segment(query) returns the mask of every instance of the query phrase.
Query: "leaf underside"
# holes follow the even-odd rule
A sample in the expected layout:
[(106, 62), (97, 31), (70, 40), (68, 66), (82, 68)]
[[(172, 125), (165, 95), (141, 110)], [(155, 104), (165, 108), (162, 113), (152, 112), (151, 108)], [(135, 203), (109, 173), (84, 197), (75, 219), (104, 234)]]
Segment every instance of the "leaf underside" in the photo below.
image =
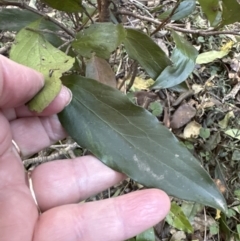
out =
[(108, 86), (102, 84), (94, 80), (75, 75), (71, 75), (63, 78), (64, 83), (70, 88), (73, 94), (73, 100), (59, 115), (60, 121), (69, 134), (83, 147), (88, 149), (105, 164), (113, 169), (124, 173), (136, 181), (148, 187), (153, 187), (163, 189), (170, 195), (183, 199), (194, 201), (220, 209), (225, 211), (226, 205), (224, 199), (207, 173), (200, 165), (196, 159), (183, 147), (179, 143), (172, 133), (165, 127), (159, 123), (158, 119), (151, 114), (146, 110), (135, 105), (129, 101), (127, 97), (117, 90)]
[(32, 68), (40, 72), (44, 75), (45, 80), (45, 84), (41, 91), (28, 103), (29, 108), (34, 111), (40, 112), (48, 106), (61, 90), (61, 83), (60, 78), (62, 74), (71, 68), (74, 62), (74, 59), (66, 55), (66, 54), (54, 47), (38, 32), (41, 20), (37, 20), (39, 21), (34, 22), (27, 26), (29, 28), (34, 30), (31, 30), (24, 28), (17, 34), (15, 42), (10, 52), (10, 58), (15, 61), (19, 63)]
[(152, 87), (153, 88), (155, 89), (160, 88), (169, 88), (177, 85), (181, 83), (186, 80), (189, 75), (191, 74), (194, 69), (195, 65), (195, 61), (197, 57), (198, 53), (196, 49), (187, 41), (181, 36), (176, 33), (177, 32), (172, 31), (172, 36), (176, 44), (176, 46), (171, 57), (172, 62), (172, 66), (167, 66), (162, 72), (159, 77), (157, 77), (156, 81)]

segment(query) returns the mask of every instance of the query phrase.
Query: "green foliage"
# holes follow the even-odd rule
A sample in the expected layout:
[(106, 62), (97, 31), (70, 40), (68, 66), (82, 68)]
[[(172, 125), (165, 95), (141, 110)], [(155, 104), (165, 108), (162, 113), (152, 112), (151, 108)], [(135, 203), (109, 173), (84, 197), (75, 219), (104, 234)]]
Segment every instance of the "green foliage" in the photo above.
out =
[(188, 233), (192, 233), (193, 231), (193, 229), (189, 221), (183, 212), (180, 206), (179, 206), (174, 202), (171, 203), (171, 208), (169, 213), (166, 218), (166, 221), (172, 226), (180, 230), (184, 231)]
[(153, 103), (150, 103), (149, 107), (152, 112), (153, 115), (156, 116), (160, 116), (162, 113), (163, 109), (160, 103), (156, 102), (151, 102)]
[(126, 32), (127, 32), (127, 36), (124, 42), (125, 47), (128, 54), (131, 58), (137, 60), (139, 63), (145, 70), (151, 78), (156, 79), (159, 75), (165, 68), (171, 64), (171, 62), (166, 55), (162, 49), (148, 36), (140, 31), (132, 29), (127, 29)]
[(80, 0), (66, 0), (62, 1), (50, 0), (40, 0), (45, 3), (51, 7), (58, 10), (67, 12), (71, 13), (74, 12), (81, 12), (83, 10), (82, 1)]
[(210, 22), (211, 26), (216, 26), (219, 22), (220, 20), (219, 15), (221, 15), (220, 11), (219, 0), (198, 0), (204, 13), (205, 13), (207, 17)]
[(210, 137), (210, 130), (207, 128), (201, 128), (200, 131), (199, 135), (204, 139), (206, 139)]
[[(148, 187), (156, 187), (164, 190), (169, 194), (183, 199), (195, 201), (223, 210), (226, 208), (224, 199), (216, 188), (214, 183), (198, 162), (186, 149), (181, 146), (177, 140), (169, 130), (158, 122), (159, 121), (146, 110), (136, 106), (125, 96), (117, 90), (90, 79), (87, 79), (80, 76), (72, 75), (63, 78), (64, 82), (71, 90), (73, 94), (73, 100), (59, 115), (60, 120), (67, 131), (81, 146), (88, 149), (104, 163), (115, 170), (125, 173), (134, 180)], [(82, 128), (77, 128), (80, 122)]]
[[(183, 0), (179, 5), (172, 16), (171, 15), (171, 20), (179, 20), (184, 18), (191, 14), (195, 9), (196, 5), (196, 1), (194, 0)], [(158, 16), (159, 19), (164, 19), (168, 17), (171, 13), (173, 10), (174, 9), (169, 9), (169, 10), (165, 12)]]
[(71, 68), (75, 60), (62, 52), (51, 45), (38, 31), (41, 20), (39, 20), (27, 26), (28, 29), (24, 28), (17, 34), (15, 42), (11, 50), (10, 57), (13, 60), (19, 63), (23, 64), (36, 70), (40, 72), (44, 75), (45, 79), (45, 85), (41, 91), (28, 103), (29, 108), (34, 111), (40, 112), (48, 106), (57, 95), (61, 89), (61, 83), (60, 78), (62, 74)]
[[(1, 30), (12, 31), (18, 31), (31, 23), (39, 19), (41, 17), (40, 16), (28, 10), (14, 9), (3, 9), (1, 10), (0, 19), (0, 28)], [(49, 28), (50, 28), (50, 26), (46, 27)], [(51, 23), (50, 23), (51, 25), (53, 24)]]
[[(59, 29), (61, 28), (54, 23), (46, 19), (42, 18), (37, 14), (24, 9), (23, 10), (19, 9), (3, 9), (1, 10), (0, 19), (0, 30), (7, 31), (18, 31), (25, 27), (33, 22), (34, 22), (41, 19), (40, 23), (38, 27), (38, 30), (42, 30), (46, 29), (50, 31), (54, 31), (53, 32), (61, 30)], [(58, 46), (62, 44), (62, 41), (57, 35), (49, 33), (42, 33), (46, 39), (48, 41), (54, 46)]]
[(154, 230), (155, 229), (151, 228), (142, 233), (136, 236), (136, 241), (155, 241), (155, 237)]
[(73, 48), (81, 55), (90, 59), (93, 52), (97, 56), (106, 59), (110, 57), (111, 52), (115, 50), (125, 38), (126, 35), (125, 30), (121, 24), (116, 25), (111, 23), (97, 23), (91, 25), (88, 29), (80, 31), (76, 36), (75, 40), (72, 44)]
[[(214, 207), (224, 211), (226, 207), (225, 200), (206, 171), (202, 168), (197, 160), (185, 148), (194, 151), (195, 143), (185, 141), (183, 147), (167, 128), (160, 124), (156, 116), (161, 119), (162, 107), (158, 101), (154, 101), (147, 107), (152, 113), (142, 108), (136, 106), (125, 96), (115, 89), (107, 86), (116, 87), (115, 74), (112, 69), (119, 74), (122, 62), (135, 60), (141, 67), (141, 78), (145, 80), (151, 77), (155, 82), (151, 89), (170, 88), (174, 91), (181, 91), (186, 90), (186, 80), (192, 78), (196, 62), (200, 65), (212, 62), (228, 55), (230, 51), (206, 51), (205, 38), (201, 41), (195, 37), (193, 32), (186, 37), (171, 29), (182, 29), (174, 25), (174, 21), (181, 24), (185, 23), (187, 15), (197, 21), (196, 13), (200, 8), (193, 0), (183, 0), (173, 13), (174, 6), (164, 13), (159, 13), (164, 6), (157, 6), (155, 10), (156, 19), (165, 19), (171, 14), (171, 23), (162, 23), (161, 29), (168, 33), (161, 38), (172, 55), (170, 59), (159, 43), (152, 38), (150, 32), (152, 28), (147, 25), (141, 30), (126, 28), (121, 24), (95, 22), (95, 15), (90, 20), (89, 15), (97, 11), (93, 6), (89, 8), (82, 5), (82, 1), (72, 0), (63, 1), (49, 0), (43, 0), (48, 6), (68, 13), (69, 18), (67, 23), (52, 21), (47, 18), (38, 21), (39, 15), (26, 10), (12, 9), (2, 9), (0, 16), (0, 29), (6, 31), (19, 31), (9, 56), (16, 61), (42, 72), (45, 78), (45, 86), (29, 103), (30, 109), (40, 112), (54, 99), (61, 89), (61, 75), (72, 68), (75, 59), (77, 60), (73, 68), (77, 75), (68, 74), (63, 79), (73, 92), (73, 99), (71, 103), (59, 116), (64, 127), (81, 146), (87, 148), (108, 166), (123, 173), (148, 187), (157, 187), (178, 198), (190, 200)], [(219, 31), (226, 25), (239, 21), (240, 4), (236, 0), (199, 0), (200, 6), (212, 26), (218, 27)], [(210, 134), (210, 128), (206, 124), (207, 128), (201, 128), (200, 133), (201, 141), (204, 141), (200, 154), (210, 161), (212, 156), (212, 150), (216, 148), (222, 140), (221, 134), (214, 129)], [(180, 207), (173, 203), (168, 221), (172, 226), (187, 232), (192, 232), (192, 228), (187, 219), (193, 218), (190, 214), (185, 216)], [(225, 129), (225, 135), (239, 140), (238, 127)], [(76, 31), (75, 35), (65, 36), (59, 31), (65, 25), (70, 26), (72, 32)], [(116, 22), (120, 19), (111, 4), (110, 18)], [(66, 54), (52, 46), (58, 46), (63, 42), (67, 43)], [(120, 54), (122, 61), (117, 68), (114, 64)], [(230, 156), (237, 162), (239, 155), (237, 151)], [(223, 224), (227, 220), (221, 217), (219, 229), (224, 229)], [(198, 46), (202, 53), (197, 59), (198, 53), (194, 46)], [(196, 40), (193, 47), (189, 42), (189, 38)], [(209, 232), (216, 233), (217, 229), (213, 226)], [(124, 72), (131, 72), (131, 63)], [(6, 2), (1, 0), (0, 7)], [(196, 213), (194, 206), (191, 213)], [(201, 36), (201, 30), (196, 34)], [(184, 28), (183, 34), (188, 31)], [(205, 31), (206, 36), (210, 32)], [(218, 7), (222, 4), (222, 9)]]
[(192, 72), (195, 66), (195, 61), (197, 57), (198, 53), (196, 49), (188, 42), (182, 37), (176, 33), (177, 32), (172, 31), (172, 37), (174, 38), (176, 46), (174, 50), (172, 55), (171, 60), (173, 64), (171, 66), (167, 66), (162, 72), (158, 78), (157, 76), (156, 83), (151, 87), (155, 89), (160, 88), (169, 88), (177, 85), (186, 80), (186, 79)]
[(222, 0), (222, 5), (223, 9), (222, 18), (221, 26), (228, 25), (226, 24), (231, 24), (240, 21), (240, 13), (239, 15), (240, 9), (240, 5), (237, 0)]

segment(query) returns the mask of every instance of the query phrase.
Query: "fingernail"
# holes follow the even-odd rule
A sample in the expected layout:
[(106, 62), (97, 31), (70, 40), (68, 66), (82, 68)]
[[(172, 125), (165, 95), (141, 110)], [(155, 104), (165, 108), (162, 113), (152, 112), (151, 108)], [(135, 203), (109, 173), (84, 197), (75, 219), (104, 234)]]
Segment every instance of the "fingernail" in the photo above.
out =
[(66, 101), (66, 102), (65, 106), (69, 105), (72, 99), (72, 93), (70, 89), (65, 86), (62, 86), (61, 94), (62, 96)]

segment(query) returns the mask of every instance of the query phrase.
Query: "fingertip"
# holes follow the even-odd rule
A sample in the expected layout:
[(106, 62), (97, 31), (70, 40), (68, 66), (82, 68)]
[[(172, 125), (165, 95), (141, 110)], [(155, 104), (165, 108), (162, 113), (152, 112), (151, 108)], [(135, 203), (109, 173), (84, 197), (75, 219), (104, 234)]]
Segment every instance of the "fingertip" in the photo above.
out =
[(67, 86), (62, 86), (61, 90), (57, 96), (56, 95), (55, 99), (40, 113), (35, 114), (38, 116), (47, 116), (59, 113), (61, 111), (71, 102), (72, 98), (72, 94), (71, 90), (66, 87)]
[(163, 191), (158, 189), (149, 189), (148, 191), (150, 192), (149, 196), (153, 203), (152, 206), (155, 207), (156, 207), (156, 212), (160, 213), (159, 214), (159, 218), (162, 219), (157, 222), (159, 222), (160, 221), (167, 216), (168, 212), (170, 211), (171, 203), (169, 196)]
[(65, 106), (69, 105), (72, 99), (72, 93), (70, 89), (63, 85), (59, 95), (59, 98), (63, 98), (62, 99), (65, 104)]
[(137, 196), (133, 199), (131, 199), (132, 201), (132, 207), (133, 207), (138, 204), (138, 210), (140, 205), (140, 210), (142, 210), (138, 213), (139, 229), (141, 225), (144, 225), (149, 224), (146, 226), (142, 226), (141, 229), (143, 230), (152, 226), (153, 226), (165, 218), (168, 213), (170, 209), (170, 200), (168, 196), (164, 191), (157, 189), (149, 189), (145, 190), (142, 190), (132, 194)]
[(28, 67), (24, 66), (9, 59), (5, 57), (0, 55), (0, 104), (1, 108), (10, 108), (20, 106), (24, 104), (30, 100), (44, 85), (44, 78), (42, 74)]

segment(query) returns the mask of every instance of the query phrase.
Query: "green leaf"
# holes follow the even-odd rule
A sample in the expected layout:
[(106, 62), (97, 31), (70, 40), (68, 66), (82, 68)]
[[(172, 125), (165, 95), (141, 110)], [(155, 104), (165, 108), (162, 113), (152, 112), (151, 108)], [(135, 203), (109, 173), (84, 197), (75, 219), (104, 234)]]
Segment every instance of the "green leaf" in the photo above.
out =
[(215, 26), (219, 23), (221, 12), (218, 10), (220, 9), (219, 4), (219, 0), (198, 0), (204, 13), (205, 13), (211, 25), (211, 26)]
[[(172, 17), (171, 16), (171, 20), (179, 20), (186, 17), (192, 13), (195, 9), (196, 5), (196, 1), (194, 0), (185, 0), (181, 2), (175, 11)], [(173, 8), (172, 8), (157, 17), (160, 19), (165, 19), (170, 15), (173, 10)]]
[(233, 129), (226, 130), (225, 133), (226, 134), (229, 136), (230, 136), (236, 139), (240, 140), (240, 129), (233, 128)]
[(66, 0), (62, 1), (54, 0), (40, 0), (45, 3), (49, 6), (55, 9), (66, 12), (81, 12), (83, 9), (82, 5), (82, 1), (80, 0)]
[(200, 131), (199, 135), (204, 139), (205, 139), (209, 138), (210, 134), (210, 129), (206, 128), (201, 128)]
[(168, 224), (180, 230), (184, 231), (188, 233), (192, 233), (193, 231), (193, 229), (189, 221), (183, 212), (180, 206), (179, 206), (174, 202), (171, 203), (171, 208), (169, 213), (166, 218), (166, 222), (168, 222)]
[(121, 24), (116, 25), (111, 23), (95, 23), (88, 28), (83, 30), (77, 34), (76, 39), (72, 44), (73, 48), (81, 55), (85, 57), (91, 58), (93, 52), (99, 57), (106, 59), (110, 57), (111, 52), (115, 50), (120, 44), (126, 36), (125, 30)]
[(158, 102), (153, 102), (149, 104), (149, 109), (153, 112), (151, 113), (155, 116), (160, 116), (162, 113), (163, 109), (162, 105)]
[(194, 69), (195, 65), (195, 61), (197, 57), (198, 53), (196, 49), (187, 41), (182, 37), (176, 33), (177, 32), (172, 31), (172, 35), (176, 44), (176, 46), (173, 52), (171, 59), (173, 63), (173, 65), (166, 67), (162, 72), (158, 78), (157, 76), (156, 83), (151, 87), (155, 89), (160, 88), (169, 88), (179, 84), (187, 79), (187, 77), (191, 74)]
[[(39, 15), (24, 9), (25, 10), (19, 9), (7, 9), (5, 8), (1, 10), (0, 19), (0, 30), (7, 31), (18, 31), (33, 22), (37, 20), (41, 19), (41, 23), (40, 23), (39, 28), (40, 30), (47, 29), (55, 32), (61, 29), (58, 26), (52, 22), (51, 22), (40, 17)], [(48, 41), (54, 45), (54, 46), (58, 46), (62, 44), (62, 41), (57, 35), (48, 33), (44, 33), (44, 35)]]
[(151, 78), (156, 79), (159, 75), (167, 66), (171, 64), (171, 62), (162, 49), (148, 36), (142, 32), (137, 30), (131, 29), (126, 29), (127, 35), (127, 36), (124, 42), (125, 47), (128, 54), (130, 58), (131, 58), (138, 61), (139, 63), (145, 70)]
[(230, 52), (228, 51), (217, 51), (214, 50), (210, 51), (199, 54), (196, 60), (196, 63), (199, 64), (203, 64), (210, 63), (217, 59), (220, 59), (227, 55)]
[(206, 171), (201, 166), (197, 160), (184, 148), (170, 131), (165, 127), (148, 111), (131, 103), (128, 98), (119, 91), (94, 80), (75, 75), (63, 77), (64, 82), (71, 90), (73, 94), (73, 100), (59, 115), (60, 121), (69, 134), (84, 148), (88, 149), (105, 164), (113, 169), (124, 173), (136, 181), (148, 187), (156, 187), (164, 190), (170, 195), (180, 198), (198, 202), (223, 210), (226, 208), (225, 200)]
[(198, 203), (189, 202), (183, 201), (181, 205), (181, 208), (183, 212), (189, 221), (192, 222), (197, 214), (198, 213), (199, 213), (203, 210), (204, 206)]
[(136, 241), (155, 241), (155, 235), (153, 227), (149, 229), (136, 236)]
[[(15, 61), (21, 64), (25, 65), (34, 69), (40, 72), (44, 75), (45, 79), (45, 85), (42, 89), (28, 104), (29, 108), (34, 111), (40, 112), (49, 105), (50, 102), (56, 97), (59, 92), (61, 88), (61, 83), (60, 78), (62, 74), (71, 68), (74, 62), (74, 59), (68, 56), (59, 50), (54, 47), (48, 42), (45, 39), (39, 32), (31, 31), (24, 28), (17, 34), (16, 38), (15, 43), (12, 47), (10, 54), (10, 58)], [(27, 26), (29, 28), (38, 30), (41, 21), (39, 20)]]
[(236, 1), (238, 0), (222, 0), (222, 9), (223, 7), (222, 19), (221, 26), (222, 26), (234, 23), (240, 21), (240, 4)]
[(34, 21), (38, 20), (40, 17), (40, 16), (34, 13), (27, 10), (15, 9), (8, 9), (4, 8), (6, 9), (1, 9), (0, 20), (0, 29), (4, 31), (18, 31), (27, 25)]

